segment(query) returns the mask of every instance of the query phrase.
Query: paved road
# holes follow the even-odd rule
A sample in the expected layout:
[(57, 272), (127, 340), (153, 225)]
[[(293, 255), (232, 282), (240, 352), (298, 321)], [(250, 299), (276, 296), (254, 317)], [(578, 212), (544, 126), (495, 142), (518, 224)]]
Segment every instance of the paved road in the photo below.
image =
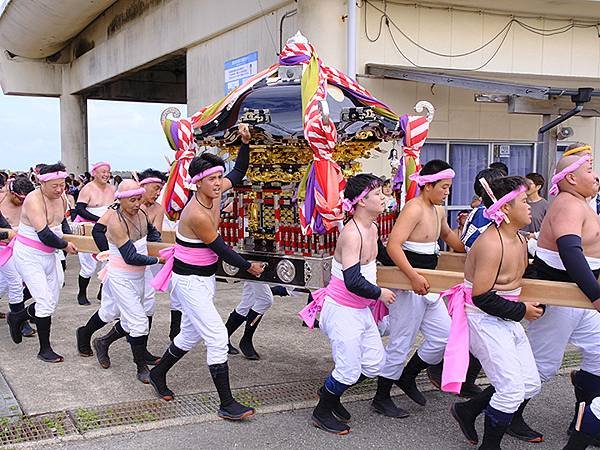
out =
[[(411, 450), (419, 449), (428, 450), (475, 449), (464, 440), (457, 427), (448, 414), (448, 407), (455, 398), (448, 395), (430, 392), (428, 396), (429, 402), (425, 409), (410, 403), (403, 395), (397, 400), (413, 414), (410, 418), (399, 420), (389, 419), (371, 412), (367, 401), (354, 402), (347, 405), (353, 414), (353, 431), (349, 436), (337, 437), (316, 429), (309, 424), (310, 409), (258, 415), (251, 421), (244, 423), (230, 423), (222, 421), (175, 426), (147, 431), (122, 434), (76, 442), (70, 442), (45, 448), (54, 450), (61, 449), (111, 450), (115, 448), (136, 449), (160, 448), (165, 450), (179, 448), (283, 448), (336, 449), (342, 447), (364, 449), (369, 448)], [(503, 440), (503, 450), (521, 449), (544, 450), (561, 449), (566, 441), (565, 431), (571, 416), (573, 395), (566, 376), (560, 376), (545, 385), (541, 394), (531, 402), (527, 416), (530, 424), (545, 434), (546, 442), (539, 444), (522, 443), (508, 436)], [(483, 425), (480, 418), (479, 429), (481, 434)]]

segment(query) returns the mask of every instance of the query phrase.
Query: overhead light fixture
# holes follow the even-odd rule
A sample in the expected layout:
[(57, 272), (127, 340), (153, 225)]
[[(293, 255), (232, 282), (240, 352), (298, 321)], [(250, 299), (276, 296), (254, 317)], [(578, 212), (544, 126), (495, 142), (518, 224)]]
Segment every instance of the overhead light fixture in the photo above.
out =
[(498, 94), (480, 93), (475, 93), (474, 98), (475, 102), (488, 103), (509, 103), (509, 96), (507, 95)]

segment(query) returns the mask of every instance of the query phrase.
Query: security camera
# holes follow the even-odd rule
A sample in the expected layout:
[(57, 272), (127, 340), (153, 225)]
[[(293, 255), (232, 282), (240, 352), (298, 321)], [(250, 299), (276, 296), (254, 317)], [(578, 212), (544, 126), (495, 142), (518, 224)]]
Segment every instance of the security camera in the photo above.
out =
[(556, 136), (558, 140), (563, 140), (573, 136), (574, 132), (572, 128), (570, 127), (563, 127), (559, 129), (558, 129), (556, 133)]

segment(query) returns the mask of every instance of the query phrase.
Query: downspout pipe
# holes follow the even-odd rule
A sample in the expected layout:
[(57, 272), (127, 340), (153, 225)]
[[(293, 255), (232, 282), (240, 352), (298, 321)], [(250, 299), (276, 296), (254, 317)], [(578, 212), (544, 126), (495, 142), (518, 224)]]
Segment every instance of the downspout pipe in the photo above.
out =
[[(550, 122), (546, 124), (539, 128), (538, 133), (538, 137), (543, 136), (543, 134), (563, 122), (572, 117), (576, 115), (583, 110), (584, 104), (590, 101), (593, 88), (578, 88), (578, 94), (571, 96), (571, 100), (577, 105), (574, 108)], [(544, 139), (538, 139), (540, 141)]]
[(348, 19), (347, 24), (347, 67), (346, 74), (354, 80), (356, 77), (356, 39), (356, 13), (357, 9), (355, 0), (347, 0), (348, 4), (348, 10), (347, 15)]

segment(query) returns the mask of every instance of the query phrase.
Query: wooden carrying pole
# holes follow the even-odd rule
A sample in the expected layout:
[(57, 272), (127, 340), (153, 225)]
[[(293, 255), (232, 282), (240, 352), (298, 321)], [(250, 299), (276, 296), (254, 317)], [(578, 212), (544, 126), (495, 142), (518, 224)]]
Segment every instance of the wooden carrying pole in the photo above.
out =
[[(547, 305), (594, 309), (593, 305), (574, 283), (555, 282), (539, 280), (523, 279), (520, 300), (526, 302), (537, 302)], [(417, 269), (418, 273), (424, 276), (430, 284), (430, 292), (439, 293), (464, 281), (464, 274), (460, 272), (437, 270)], [(377, 273), (377, 286), (397, 289), (411, 290), (411, 284), (408, 278), (396, 267), (379, 267)]]
[[(549, 305), (594, 309), (591, 303), (574, 283), (553, 282), (538, 280), (524, 279), (522, 285), (521, 301), (530, 302), (537, 302)], [(435, 270), (420, 269), (416, 270), (427, 279), (430, 285), (430, 292), (439, 293), (455, 285), (463, 282), (464, 276), (461, 270)], [(388, 288), (410, 290), (411, 284), (408, 278), (396, 267), (378, 267), (377, 276), (377, 282), (379, 286)], [(80, 252), (97, 253), (98, 249), (91, 236), (71, 235), (65, 235), (64, 239), (75, 244)], [(464, 267), (464, 254), (447, 253), (439, 258), (441, 263), (445, 257), (448, 266), (461, 267), (461, 262)], [(148, 246), (148, 254), (156, 257), (161, 249), (172, 246), (172, 243), (160, 242), (162, 243), (150, 242)]]

